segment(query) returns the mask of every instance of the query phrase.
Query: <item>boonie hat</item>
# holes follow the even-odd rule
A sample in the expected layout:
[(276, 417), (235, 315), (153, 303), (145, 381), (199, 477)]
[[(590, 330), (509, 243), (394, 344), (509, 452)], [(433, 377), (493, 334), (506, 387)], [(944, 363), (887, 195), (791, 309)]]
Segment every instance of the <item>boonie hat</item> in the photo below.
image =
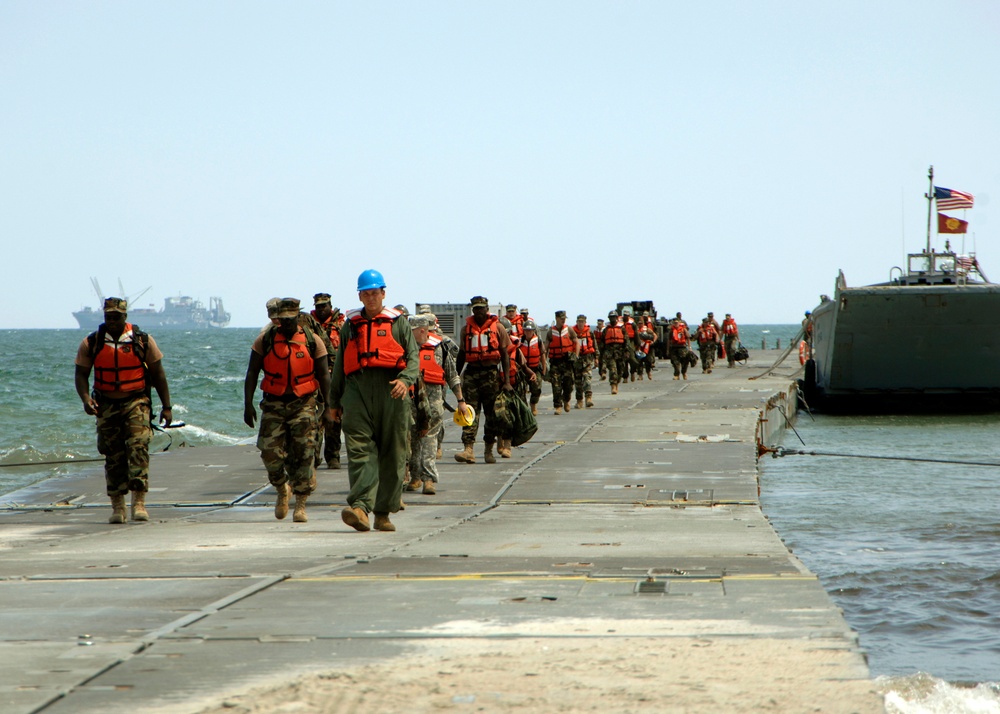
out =
[(127, 313), (127, 301), (124, 299), (116, 297), (109, 297), (104, 300), (103, 307), (103, 312), (114, 312)]
[(314, 305), (318, 305), (326, 303), (331, 303), (331, 298), (330, 294), (326, 293), (318, 293), (313, 296)]
[(266, 304), (267, 313), (269, 318), (277, 317), (278, 310), (281, 300), (280, 298), (275, 297), (268, 300)]
[(278, 311), (276, 315), (279, 319), (284, 318), (293, 318), (297, 317), (300, 311), (300, 302), (298, 299), (290, 298), (282, 298), (278, 307)]
[(470, 305), (474, 307), (477, 306), (484, 306), (488, 307), (489, 303), (486, 297), (480, 296), (474, 296), (470, 301)]
[(561, 317), (565, 318), (566, 316), (566, 311), (564, 310), (557, 310), (555, 313), (555, 317), (557, 318)]
[(431, 321), (426, 314), (420, 314), (416, 315), (410, 315), (408, 318), (411, 328), (425, 328), (431, 326)]
[(587, 316), (583, 314), (579, 314), (576, 319), (579, 320), (586, 320), (587, 318)]
[(505, 308), (506, 311), (516, 310), (517, 306), (514, 304), (507, 304)]
[(417, 306), (417, 314), (431, 314), (431, 308), (429, 304), (421, 304)]

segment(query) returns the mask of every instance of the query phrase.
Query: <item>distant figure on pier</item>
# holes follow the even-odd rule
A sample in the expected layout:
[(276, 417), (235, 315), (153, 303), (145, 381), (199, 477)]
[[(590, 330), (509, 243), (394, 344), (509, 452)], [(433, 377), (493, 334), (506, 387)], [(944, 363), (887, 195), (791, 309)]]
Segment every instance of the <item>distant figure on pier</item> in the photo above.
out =
[(690, 336), (687, 323), (680, 316), (679, 312), (677, 317), (670, 323), (668, 335), (668, 355), (674, 371), (673, 380), (687, 379), (687, 371), (690, 364)]
[(545, 340), (552, 388), (554, 414), (559, 415), (561, 410), (570, 411), (570, 402), (574, 386), (574, 364), (579, 359), (580, 347), (576, 333), (566, 323), (566, 310), (557, 310), (555, 314), (555, 322), (549, 329)]
[(656, 361), (654, 346), (658, 340), (655, 325), (648, 311), (644, 311), (639, 323), (638, 344), (638, 350), (642, 352), (644, 356), (640, 361), (640, 371), (639, 376), (641, 380), (644, 372), (650, 381), (652, 378), (652, 371), (655, 367)]
[(576, 325), (572, 328), (580, 344), (579, 357), (574, 364), (573, 370), (576, 401), (575, 408), (579, 409), (585, 406), (589, 408), (593, 407), (593, 398), (591, 382), (591, 374), (594, 367), (596, 351), (594, 337), (588, 324), (586, 315), (581, 314), (577, 316)]
[(736, 322), (730, 313), (727, 313), (723, 321), (721, 333), (723, 337), (725, 353), (729, 369), (735, 366), (735, 359), (734, 354), (739, 342), (739, 330)]
[[(277, 496), (274, 514), (278, 520), (286, 518), (291, 493), (295, 493), (294, 522), (307, 522), (306, 503), (316, 485), (314, 460), (316, 451), (318, 423), (317, 412), (320, 405), (328, 403), (330, 379), (326, 344), (311, 326), (302, 325), (298, 299), (286, 298), (280, 301), (276, 316), (280, 324), (262, 331), (253, 342), (244, 384), (244, 423), (253, 428), (258, 417), (253, 402), (260, 374), (263, 370), (260, 424), (257, 445), (270, 482), (276, 488)], [(333, 419), (333, 413), (327, 408), (323, 416), (328, 420)]]
[[(358, 276), (357, 289), (362, 307), (348, 311), (347, 320), (341, 331), (341, 344), (332, 375), (331, 402), (336, 418), (342, 420), (347, 453), (350, 488), (346, 507), (340, 512), (343, 522), (358, 531), (395, 531), (395, 526), (388, 517), (400, 509), (407, 454), (407, 440), (411, 419), (410, 390), (416, 383), (419, 372), (419, 347), (408, 322), (400, 310), (384, 306), (386, 282), (378, 270), (365, 270)], [(369, 524), (368, 513), (374, 512), (374, 524)]]
[[(328, 360), (331, 373), (340, 345), (340, 338), (341, 314), (339, 308), (333, 307), (330, 293), (317, 293), (314, 297), (314, 308), (310, 314), (322, 328), (330, 343), (328, 347)], [(317, 467), (321, 458), (326, 461), (327, 469), (341, 469), (340, 453), (341, 445), (341, 422), (331, 420), (320, 424), (321, 428), (317, 435)]]
[(804, 314), (804, 318), (802, 321), (803, 340), (804, 339), (811, 351), (813, 344), (813, 333), (814, 323), (811, 315), (811, 311), (806, 310)]
[[(419, 359), (419, 375), (424, 384), (428, 416), (427, 431), (423, 434), (411, 432), (411, 450), (409, 462), (410, 481), (405, 489), (412, 491), (422, 490), (423, 494), (432, 495), (436, 493), (439, 476), (436, 466), (436, 453), (438, 446), (438, 436), (443, 424), (445, 388), (451, 389), (456, 398), (458, 409), (465, 409), (466, 405), (461, 388), (461, 378), (458, 374), (454, 357), (446, 348), (440, 336), (432, 334), (431, 329), (435, 323), (434, 314), (422, 314), (409, 317), (414, 337), (420, 348)], [(419, 420), (415, 418), (413, 429)]]
[(490, 314), (488, 298), (476, 295), (470, 302), (472, 313), (460, 330), (459, 351), (456, 366), (462, 377), (462, 390), (468, 404), (473, 410), (475, 417), (471, 426), (462, 427), (463, 452), (455, 454), (455, 460), (460, 463), (475, 464), (475, 456), (473, 451), (479, 426), (481, 410), (484, 423), (484, 463), (495, 463), (496, 459), (493, 453), (498, 434), (494, 405), (500, 390), (513, 391), (509, 378), (510, 373), (509, 350), (511, 342), (508, 334), (497, 316)]
[(696, 332), (696, 337), (699, 347), (699, 351), (703, 373), (711, 373), (713, 369), (716, 355), (716, 350), (719, 338), (719, 334), (709, 317), (705, 317)]
[(618, 386), (622, 376), (622, 366), (625, 360), (624, 352), (627, 348), (624, 329), (618, 322), (618, 312), (613, 310), (608, 313), (608, 321), (602, 332), (603, 356), (604, 365), (607, 370), (612, 395), (618, 394)]
[(605, 318), (599, 318), (596, 324), (594, 337), (595, 339), (596, 359), (599, 377), (600, 381), (606, 381), (607, 377), (607, 370), (604, 361), (603, 331), (605, 326)]
[[(106, 489), (114, 509), (108, 523), (121, 524), (126, 521), (125, 494), (132, 492), (131, 517), (133, 521), (149, 521), (144, 502), (148, 491), (149, 445), (152, 436), (150, 387), (155, 388), (161, 402), (160, 422), (168, 426), (172, 423), (172, 409), (167, 381), (162, 364), (162, 354), (152, 337), (127, 321), (127, 300), (111, 296), (104, 301), (104, 322), (80, 343), (75, 361), (75, 386), (86, 413), (97, 417), (98, 451), (105, 456)], [(95, 370), (94, 389), (91, 393), (89, 381), (91, 370)]]
[(528, 380), (530, 406), (533, 415), (537, 415), (537, 405), (540, 401), (542, 390), (542, 384), (548, 371), (544, 346), (541, 340), (537, 335), (537, 327), (534, 320), (529, 319), (523, 323), (524, 335), (519, 348), (524, 357), (527, 368), (533, 372), (534, 378)]

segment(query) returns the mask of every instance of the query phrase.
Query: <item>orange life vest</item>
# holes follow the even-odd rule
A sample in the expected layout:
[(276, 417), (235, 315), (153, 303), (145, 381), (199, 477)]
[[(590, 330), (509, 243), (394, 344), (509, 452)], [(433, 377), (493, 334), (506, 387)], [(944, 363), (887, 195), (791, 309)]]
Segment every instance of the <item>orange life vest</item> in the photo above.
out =
[[(144, 346), (137, 341), (138, 334), (133, 334), (133, 324), (126, 323), (123, 333), (117, 340), (100, 329), (96, 334), (92, 349), (96, 350), (94, 357), (95, 390), (103, 392), (130, 392), (144, 390), (146, 386), (144, 358)], [(103, 344), (98, 344), (95, 339), (104, 338)]]
[(609, 325), (604, 328), (603, 337), (604, 344), (609, 345), (624, 344), (625, 340), (625, 335), (621, 325), (617, 324), (613, 325)]
[(550, 359), (559, 359), (567, 356), (573, 352), (573, 342), (570, 336), (569, 325), (564, 325), (561, 330), (554, 326), (550, 328), (549, 355)]
[(713, 343), (718, 341), (718, 333), (713, 325), (709, 324), (707, 327), (701, 326), (697, 332), (697, 339), (700, 344), (705, 345), (703, 344)]
[(426, 384), (446, 385), (445, 373), (442, 365), (435, 360), (434, 356), (437, 346), (443, 342), (442, 338), (436, 335), (430, 335), (428, 339), (420, 348), (420, 374)]
[(728, 318), (723, 320), (722, 326), (722, 330), (724, 335), (728, 336), (732, 336), (738, 334), (738, 329), (735, 320), (731, 318)]
[(393, 325), (402, 313), (392, 308), (383, 308), (381, 312), (369, 320), (364, 315), (361, 308), (348, 311), (347, 318), (350, 324), (350, 337), (344, 352), (344, 370), (345, 376), (366, 368), (379, 368), (400, 370), (406, 367), (405, 349), (397, 342), (393, 334)]
[(689, 342), (689, 337), (687, 325), (683, 323), (678, 325), (677, 325), (671, 329), (670, 336), (671, 343), (677, 345), (687, 345)]
[(499, 319), (494, 315), (490, 315), (485, 323), (480, 327), (471, 316), (466, 318), (465, 342), (464, 346), (465, 356), (465, 361), (471, 363), (500, 362), (499, 335), (497, 327)]
[(585, 355), (593, 354), (596, 352), (593, 341), (593, 336), (591, 333), (589, 325), (585, 325), (583, 328), (575, 327), (576, 334), (581, 343), (580, 354)]
[(511, 318), (507, 317), (511, 324), (511, 328), (508, 333), (513, 337), (514, 336), (520, 337), (523, 333), (523, 323), (524, 319), (522, 315), (518, 314)]
[[(319, 320), (314, 309), (310, 314), (316, 319), (326, 332), (330, 340), (332, 345), (335, 349), (339, 348), (340, 342), (340, 335), (336, 322), (332, 313), (325, 321), (321, 322)], [(333, 356), (331, 356), (331, 363), (332, 365)]]
[(636, 336), (636, 326), (634, 321), (632, 318), (628, 318), (623, 327), (626, 335), (629, 337), (627, 338), (634, 340)]
[(299, 398), (316, 391), (320, 386), (314, 375), (314, 360), (303, 328), (299, 326), (290, 341), (280, 330), (274, 329), (273, 343), (263, 358), (263, 366), (264, 378), (261, 384), (261, 389), (264, 393), (276, 396), (282, 396), (290, 392)]
[(519, 348), (526, 359), (528, 366), (533, 369), (540, 367), (541, 348), (541, 344), (538, 337), (534, 337), (529, 340), (522, 342)]
[(509, 363), (508, 380), (513, 387), (516, 383), (516, 375), (518, 368), (516, 360), (516, 355), (520, 341), (515, 338), (512, 338), (510, 347), (508, 349)]

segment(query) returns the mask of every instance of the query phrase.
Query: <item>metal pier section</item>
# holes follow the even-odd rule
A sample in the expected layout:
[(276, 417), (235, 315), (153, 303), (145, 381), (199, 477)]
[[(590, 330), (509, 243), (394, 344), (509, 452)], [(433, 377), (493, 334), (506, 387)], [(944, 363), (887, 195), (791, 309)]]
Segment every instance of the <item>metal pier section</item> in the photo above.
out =
[[(695, 676), (704, 704), (685, 711), (724, 711), (737, 679), (780, 712), (779, 682), (788, 675), (774, 649), (809, 653), (816, 666), (796, 675), (794, 687), (815, 701), (810, 711), (882, 712), (858, 640), (813, 574), (787, 550), (759, 509), (756, 441), (774, 444), (794, 403), (790, 378), (750, 380), (754, 365), (673, 382), (663, 362), (652, 380), (626, 384), (612, 397), (607, 382), (594, 382), (596, 407), (553, 416), (549, 385), (545, 385), (536, 438), (495, 465), (484, 465), (480, 441), (475, 466), (456, 464), (460, 432), (449, 421), (437, 495), (403, 494), (407, 509), (393, 516), (396, 533), (357, 533), (342, 524), (339, 513), (347, 492), (347, 471), (321, 470), (306, 525), (273, 518), (273, 494), (254, 446), (181, 448), (152, 456), (149, 523), (107, 524), (110, 509), (100, 469), (82, 466), (74, 476), (51, 479), (0, 498), (0, 711), (11, 714), (103, 712), (195, 712), (255, 687), (275, 685), (303, 675), (377, 665), (398, 668), (429, 661), (461, 643), (467, 652), (524, 639), (580, 643), (573, 656), (587, 660), (615, 643), (683, 657), (680, 647), (725, 645), (745, 662), (723, 681), (711, 666)], [(663, 691), (678, 684), (670, 667), (655, 679), (609, 686)], [(497, 689), (517, 690), (498, 670)], [(535, 700), (533, 711), (560, 710)]]

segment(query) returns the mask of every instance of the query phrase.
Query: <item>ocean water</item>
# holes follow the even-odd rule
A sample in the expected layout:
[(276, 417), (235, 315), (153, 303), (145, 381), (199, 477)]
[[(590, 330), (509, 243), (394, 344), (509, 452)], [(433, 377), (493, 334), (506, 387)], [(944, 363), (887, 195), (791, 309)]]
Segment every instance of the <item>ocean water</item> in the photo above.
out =
[[(1000, 712), (1000, 501), (993, 492), (1000, 483), (1000, 468), (869, 460), (846, 457), (790, 456), (762, 461), (762, 499), (765, 512), (790, 548), (818, 575), (860, 637), (891, 712), (942, 714), (946, 712)], [(0, 493), (65, 474), (97, 459), (94, 420), (85, 414), (75, 391), (72, 364), (83, 330), (0, 330)], [(153, 333), (162, 349), (176, 418), (187, 426), (155, 433), (152, 451), (189, 446), (233, 444), (256, 436), (242, 421), (242, 385), (255, 328), (232, 328), (215, 331)], [(1000, 462), (996, 437), (1000, 416), (839, 418), (801, 416), (795, 425), (806, 447), (789, 431), (786, 447), (851, 454), (897, 455)], [(778, 357), (777, 343), (786, 348), (798, 332), (798, 325), (741, 325), (742, 340), (755, 356)]]

